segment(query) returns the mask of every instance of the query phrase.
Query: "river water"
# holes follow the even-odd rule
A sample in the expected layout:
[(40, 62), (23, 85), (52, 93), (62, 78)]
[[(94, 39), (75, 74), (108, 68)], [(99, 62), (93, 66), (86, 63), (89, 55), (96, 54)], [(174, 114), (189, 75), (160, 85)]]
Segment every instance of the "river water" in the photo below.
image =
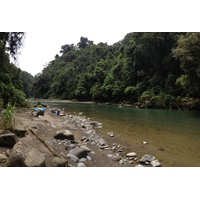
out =
[[(189, 166), (193, 167), (200, 166), (200, 112), (194, 111), (165, 110), (159, 109), (142, 109), (126, 107), (120, 107), (112, 105), (83, 104), (77, 103), (51, 103), (48, 105), (66, 109), (64, 110), (72, 114), (75, 113), (83, 112), (83, 115), (92, 120), (103, 122), (103, 128), (97, 131), (108, 140), (107, 132), (115, 132), (115, 139), (125, 147), (126, 151), (135, 151), (139, 157), (147, 153), (155, 156), (161, 162), (162, 166), (178, 166), (182, 167)], [(142, 141), (146, 141), (148, 144), (144, 145)]]

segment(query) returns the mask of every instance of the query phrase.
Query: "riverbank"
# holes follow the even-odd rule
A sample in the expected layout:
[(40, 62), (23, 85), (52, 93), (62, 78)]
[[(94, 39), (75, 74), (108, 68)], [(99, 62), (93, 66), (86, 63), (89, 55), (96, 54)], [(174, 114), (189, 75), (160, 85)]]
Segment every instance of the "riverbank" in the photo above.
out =
[[(102, 124), (99, 122), (91, 121), (80, 113), (77, 115), (71, 115), (59, 116), (52, 112), (52, 108), (47, 107), (43, 116), (35, 117), (31, 115), (32, 108), (28, 108), (18, 109), (15, 115), (16, 119), (16, 129), (26, 131), (26, 133), (23, 137), (19, 137), (18, 142), (22, 142), (22, 144), (27, 144), (29, 148), (37, 149), (39, 155), (45, 159), (44, 166), (50, 167), (55, 166), (68, 166), (105, 167), (124, 167), (147, 166), (160, 166), (160, 163), (154, 155), (145, 155), (147, 152), (142, 155), (144, 156), (139, 156), (135, 150), (127, 151), (127, 148), (118, 142), (116, 135), (111, 132), (107, 135), (108, 141), (97, 132), (101, 129)], [(1, 166), (8, 166), (5, 164), (15, 162), (10, 160), (14, 155), (13, 151), (14, 147), (5, 147), (0, 146), (0, 154), (7, 155), (7, 162), (1, 163)], [(31, 160), (35, 159), (31, 156)]]

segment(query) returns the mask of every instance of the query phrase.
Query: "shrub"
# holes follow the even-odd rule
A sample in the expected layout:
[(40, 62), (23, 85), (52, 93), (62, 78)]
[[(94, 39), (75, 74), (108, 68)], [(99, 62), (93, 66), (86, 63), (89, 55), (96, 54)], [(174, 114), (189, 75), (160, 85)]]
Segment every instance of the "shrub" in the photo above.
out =
[(11, 103), (8, 103), (5, 110), (2, 111), (1, 114), (2, 115), (0, 121), (0, 128), (4, 130), (3, 131), (7, 130), (11, 130), (13, 127), (15, 123), (14, 114), (16, 109), (14, 104), (12, 107)]

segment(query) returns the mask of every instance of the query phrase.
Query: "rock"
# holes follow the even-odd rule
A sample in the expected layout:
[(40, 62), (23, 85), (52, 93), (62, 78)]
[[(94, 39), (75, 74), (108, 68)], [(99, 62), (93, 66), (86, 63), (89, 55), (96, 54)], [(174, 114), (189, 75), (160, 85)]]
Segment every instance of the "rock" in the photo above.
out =
[(144, 167), (140, 164), (139, 164), (134, 167)]
[(88, 154), (91, 150), (89, 151), (88, 149), (81, 147), (77, 147), (75, 148), (71, 150), (70, 149), (70, 154), (72, 154), (76, 156), (76, 157), (80, 159), (87, 156)]
[(151, 160), (151, 165), (154, 167), (160, 167), (161, 166), (160, 162), (156, 159), (152, 161)]
[(6, 151), (6, 156), (9, 157), (10, 155), (10, 150), (8, 148)]
[(97, 121), (92, 121), (91, 120), (90, 125), (98, 126), (102, 126), (102, 123)]
[(56, 135), (53, 137), (56, 139), (65, 140), (66, 139), (70, 140), (74, 140), (74, 135), (71, 131), (67, 130), (58, 130), (60, 131), (56, 131)]
[(13, 147), (19, 140), (19, 138), (13, 133), (8, 133), (0, 135), (0, 145), (9, 147)]
[(16, 134), (14, 135), (17, 135), (19, 137), (25, 137), (27, 134), (27, 132), (24, 127), (20, 127), (18, 128), (12, 129), (12, 132)]
[(147, 144), (149, 144), (145, 141), (141, 142), (146, 145)]
[(64, 158), (54, 157), (52, 159), (52, 166), (55, 167), (65, 167), (67, 163), (67, 162)]
[(99, 138), (99, 140), (98, 141), (100, 145), (107, 145), (107, 143), (103, 138)]
[(150, 162), (154, 160), (155, 160), (155, 156), (149, 155), (150, 154), (145, 154), (140, 160), (141, 163)]
[(88, 137), (84, 136), (81, 136), (83, 137), (79, 140), (83, 141)]
[(118, 150), (118, 152), (123, 152), (124, 151), (122, 147), (121, 146)]
[(134, 152), (129, 152), (131, 153), (127, 153), (126, 156), (129, 157), (136, 157), (138, 155)]
[(116, 146), (113, 146), (111, 149), (112, 151), (116, 150)]
[(77, 164), (77, 167), (86, 167), (84, 163), (80, 162)]
[(0, 154), (0, 164), (7, 162), (8, 158), (6, 155), (2, 154)]
[(92, 160), (90, 156), (87, 155), (86, 157), (88, 161), (91, 161)]
[(74, 148), (75, 148), (75, 144), (70, 144), (65, 147), (65, 149), (69, 151)]
[(119, 162), (120, 165), (123, 165), (124, 163), (124, 159), (121, 159)]
[(45, 158), (43, 154), (41, 153), (35, 148), (24, 142), (19, 142), (15, 144), (10, 154), (8, 161), (8, 166), (15, 167), (40, 167), (45, 166)]
[(135, 160), (135, 157), (128, 157), (128, 160)]
[(127, 162), (130, 164), (132, 164), (135, 163), (131, 160)]
[(106, 134), (110, 137), (114, 137), (114, 133), (112, 132), (110, 132)]
[(84, 162), (88, 159), (85, 158), (82, 158), (78, 161), (80, 162)]
[(69, 153), (69, 155), (68, 153), (66, 157), (70, 160), (74, 162), (78, 162), (79, 161), (79, 157), (78, 159), (75, 155)]
[(118, 155), (115, 155), (111, 157), (111, 160), (115, 161), (119, 161), (118, 162), (122, 159), (122, 157)]
[(83, 148), (87, 150), (89, 154), (90, 151), (91, 153), (91, 149), (85, 146), (81, 145), (80, 148)]
[(105, 147), (105, 145), (100, 145), (99, 147), (100, 149), (104, 149)]

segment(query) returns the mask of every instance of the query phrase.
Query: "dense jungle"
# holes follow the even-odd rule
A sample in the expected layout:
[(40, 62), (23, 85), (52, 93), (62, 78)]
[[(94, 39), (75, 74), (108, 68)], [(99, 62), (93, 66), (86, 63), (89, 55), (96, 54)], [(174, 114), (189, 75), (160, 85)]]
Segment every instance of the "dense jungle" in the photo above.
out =
[(17, 57), (26, 35), (24, 32), (0, 32), (0, 96), (2, 107), (9, 102), (24, 107), (27, 103), (26, 99), (31, 98), (56, 99), (66, 99), (80, 101), (88, 101), (118, 103), (140, 107), (175, 109), (188, 109), (199, 110), (200, 108), (200, 42), (200, 33), (196, 32), (190, 32), (186, 33), (180, 32), (135, 32), (127, 33), (124, 38), (111, 45), (102, 42), (97, 44), (85, 37), (81, 36), (80, 41), (76, 44), (64, 44), (54, 59), (49, 62), (37, 75), (33, 76), (17, 67), (11, 62), (11, 58), (17, 61)]

